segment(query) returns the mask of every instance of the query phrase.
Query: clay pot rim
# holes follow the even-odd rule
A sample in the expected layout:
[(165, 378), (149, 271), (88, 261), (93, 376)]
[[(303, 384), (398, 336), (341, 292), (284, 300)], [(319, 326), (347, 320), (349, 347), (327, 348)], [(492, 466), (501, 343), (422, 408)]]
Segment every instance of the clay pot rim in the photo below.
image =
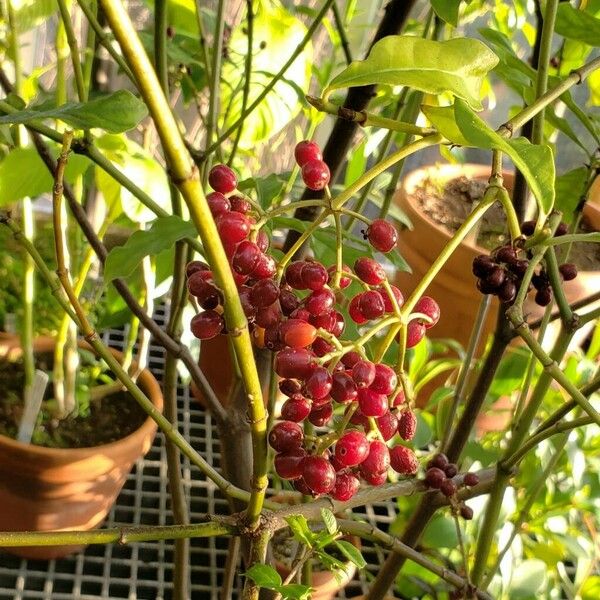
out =
[[(432, 219), (416, 205), (414, 194), (415, 189), (426, 179), (437, 179), (446, 182), (462, 175), (470, 176), (479, 179), (488, 179), (492, 168), (488, 165), (475, 163), (463, 163), (459, 164), (445, 163), (440, 163), (415, 169), (404, 177), (397, 192), (397, 202), (405, 202), (411, 209), (415, 213), (444, 239), (449, 241), (453, 235), (445, 228)], [(583, 214), (593, 215), (595, 223), (600, 221), (600, 202), (590, 201), (585, 204)], [(476, 244), (463, 240), (460, 244), (479, 254), (487, 254), (488, 250)], [(503, 170), (503, 178), (511, 183), (514, 179), (514, 171)]]
[[(157, 428), (157, 423), (148, 415), (141, 426), (126, 436), (115, 441), (95, 446), (79, 448), (52, 448), (21, 442), (7, 436), (0, 434), (0, 445), (8, 449), (25, 452), (31, 456), (61, 459), (68, 455), (71, 462), (86, 459), (92, 455), (116, 448), (123, 445), (127, 446), (141, 435), (145, 437)], [(157, 409), (162, 412), (163, 404), (163, 397), (159, 383), (151, 372), (146, 367), (139, 375), (137, 380), (140, 386)], [(40, 336), (34, 340), (33, 345), (46, 344), (51, 344), (53, 349), (56, 341), (50, 337)], [(94, 352), (90, 344), (83, 340), (79, 340), (77, 347)], [(123, 353), (113, 348), (108, 348), (115, 357), (121, 357)], [(10, 341), (16, 341), (20, 345), (18, 337)], [(0, 345), (9, 339), (0, 340)]]

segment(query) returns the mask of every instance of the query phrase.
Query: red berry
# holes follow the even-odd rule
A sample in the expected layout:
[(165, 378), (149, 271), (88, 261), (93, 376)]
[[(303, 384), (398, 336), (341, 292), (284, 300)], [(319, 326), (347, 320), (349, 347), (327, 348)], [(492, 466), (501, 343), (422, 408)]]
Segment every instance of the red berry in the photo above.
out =
[[(394, 307), (390, 296), (385, 288), (381, 287), (377, 289), (381, 295), (383, 299), (386, 313), (394, 313)], [(403, 306), (404, 298), (402, 292), (394, 285), (390, 285), (393, 294), (399, 307)]]
[(237, 186), (237, 178), (234, 172), (227, 166), (222, 164), (218, 164), (213, 167), (209, 173), (208, 180), (209, 184), (214, 190), (223, 194), (226, 194), (235, 190)]
[(292, 288), (298, 290), (303, 290), (307, 288), (307, 287), (302, 276), (302, 272), (306, 261), (296, 261), (289, 264), (285, 272), (286, 283)]
[(281, 334), (283, 342), (288, 346), (295, 348), (304, 348), (311, 345), (315, 340), (317, 331), (315, 327), (309, 323), (303, 320), (291, 318), (281, 324)]
[(195, 296), (200, 306), (205, 309), (214, 309), (221, 303), (221, 293), (214, 285), (211, 280), (207, 280), (207, 277), (212, 275), (210, 271), (196, 271), (188, 280), (188, 289), (191, 295)]
[(362, 359), (361, 355), (355, 351), (350, 351), (342, 356), (341, 361), (344, 366), (348, 369), (352, 369), (356, 363)]
[(281, 312), (278, 303), (274, 303), (269, 306), (263, 308), (259, 308), (256, 312), (255, 319), (255, 323), (261, 327), (267, 329), (267, 328), (277, 324), (281, 318)]
[(406, 410), (401, 414), (398, 425), (398, 432), (403, 440), (409, 441), (413, 439), (416, 431), (417, 425), (417, 419), (415, 414), (410, 410)]
[(266, 252), (269, 247), (269, 238), (267, 234), (262, 230), (260, 230), (257, 235), (256, 242), (257, 245), (261, 251), (262, 252)]
[(270, 278), (274, 276), (276, 272), (276, 264), (274, 259), (272, 256), (265, 254), (261, 254), (258, 259), (255, 267), (251, 274), (250, 274), (252, 278), (257, 279), (266, 279)]
[(345, 472), (336, 474), (336, 480), (335, 485), (331, 493), (332, 498), (338, 501), (345, 502), (352, 498), (360, 488), (360, 481), (354, 474)]
[(242, 285), (239, 290), (239, 295), (242, 306), (245, 316), (249, 319), (253, 319), (256, 313), (256, 309), (250, 300), (250, 296), (251, 288), (247, 286)]
[(405, 401), (405, 395), (404, 391), (400, 388), (394, 397), (393, 401), (392, 406), (395, 407), (402, 405)]
[(319, 145), (312, 141), (305, 140), (298, 143), (295, 148), (294, 153), (295, 159), (299, 166), (302, 166), (309, 161), (314, 160), (322, 161), (322, 154)]
[(542, 288), (536, 292), (535, 297), (535, 302), (540, 306), (544, 307), (551, 303), (552, 299), (552, 292), (551, 288)]
[(457, 465), (453, 463), (450, 463), (444, 467), (444, 471), (447, 478), (452, 478), (456, 476), (458, 472), (458, 470)]
[(313, 495), (313, 494), (312, 490), (308, 487), (302, 478), (293, 481), (292, 484), (295, 489), (303, 495), (308, 496)]
[(277, 454), (274, 459), (274, 465), (276, 473), (283, 479), (292, 480), (299, 479), (303, 473), (303, 462), (306, 456), (305, 450), (301, 448), (295, 448), (288, 452)]
[(330, 331), (334, 336), (339, 338), (342, 334), (345, 328), (345, 321), (343, 315), (339, 312), (335, 310), (334, 319), (334, 325)]
[(424, 296), (418, 300), (413, 310), (415, 312), (427, 315), (431, 320), (431, 322), (424, 321), (425, 328), (428, 329), (434, 326), (439, 321), (440, 315), (440, 310), (439, 306), (435, 300), (428, 296)]
[(308, 418), (313, 425), (317, 427), (322, 427), (328, 423), (331, 419), (333, 415), (333, 408), (331, 402), (326, 402), (325, 404), (314, 406), (314, 403), (311, 411)]
[(396, 374), (392, 368), (382, 363), (375, 364), (375, 370), (374, 377), (370, 385), (372, 390), (381, 394), (390, 395), (396, 388), (398, 383), (398, 379)]
[(443, 470), (448, 463), (448, 459), (446, 455), (442, 453), (437, 453), (439, 454), (434, 455), (427, 464), (427, 467), (435, 467), (441, 470)]
[(289, 316), (298, 308), (300, 301), (292, 291), (288, 289), (282, 288), (280, 291), (280, 304), (282, 311), (284, 315)]
[(202, 340), (212, 339), (222, 332), (225, 325), (223, 318), (220, 314), (213, 310), (207, 310), (194, 316), (191, 321), (190, 328), (193, 335)]
[(376, 372), (375, 364), (370, 361), (361, 359), (362, 360), (357, 361), (352, 368), (352, 376), (358, 387), (369, 387), (373, 382), (375, 378)]
[(331, 397), (337, 402), (344, 404), (351, 402), (357, 398), (357, 389), (353, 379), (346, 372), (335, 372), (332, 376), (332, 386), (330, 392)]
[(425, 477), (425, 481), (426, 485), (430, 487), (435, 489), (439, 489), (442, 484), (446, 479), (446, 475), (442, 469), (435, 467), (429, 467), (426, 472)]
[(250, 212), (251, 208), (251, 204), (244, 198), (240, 196), (231, 196), (230, 199), (231, 206), (231, 210), (243, 214)]
[(335, 457), (340, 463), (347, 467), (353, 467), (359, 465), (365, 460), (369, 453), (369, 442), (364, 433), (357, 430), (350, 430), (343, 434), (337, 442), (335, 448)]
[(279, 293), (280, 291), (278, 286), (272, 279), (262, 279), (255, 283), (250, 293), (250, 301), (258, 308), (264, 308), (272, 305), (279, 297)]
[(468, 506), (463, 504), (460, 508), (460, 516), (466, 520), (470, 520), (473, 518), (474, 514), (473, 509)]
[(363, 414), (368, 417), (382, 417), (388, 410), (388, 401), (387, 396), (378, 393), (369, 388), (360, 388), (358, 391), (358, 400), (360, 409)]
[(248, 240), (244, 240), (239, 243), (232, 257), (231, 265), (234, 271), (239, 274), (248, 275), (253, 271), (261, 254), (262, 254), (260, 250), (256, 244)]
[(296, 396), (298, 397), (288, 399), (283, 405), (281, 411), (281, 417), (286, 420), (296, 422), (301, 422), (311, 413), (311, 406), (308, 400), (301, 396)]
[(390, 464), (390, 456), (388, 448), (385, 443), (379, 440), (374, 440), (370, 442), (369, 453), (364, 461), (360, 465), (361, 472), (366, 475), (371, 474), (378, 474), (386, 472)]
[(407, 330), (407, 348), (413, 347), (416, 345), (425, 337), (426, 329), (425, 325), (417, 320), (413, 320), (408, 323)]
[(466, 486), (471, 487), (476, 486), (479, 482), (479, 476), (475, 473), (469, 472), (464, 475), (463, 481)]
[(414, 453), (411, 449), (401, 445), (398, 445), (390, 450), (390, 463), (392, 468), (398, 473), (406, 475), (412, 475), (417, 472), (419, 464), (417, 459)]
[(381, 417), (377, 418), (377, 426), (383, 438), (386, 442), (393, 438), (396, 434), (398, 423), (397, 417), (392, 412), (388, 412)]
[(364, 282), (370, 285), (379, 285), (386, 279), (386, 275), (382, 266), (376, 260), (366, 257), (362, 257), (357, 259), (354, 265), (354, 270), (357, 276)]
[(217, 219), (217, 226), (220, 236), (224, 243), (228, 243), (230, 244), (240, 242), (246, 238), (250, 232), (250, 223), (244, 215), (234, 212), (227, 212), (220, 215)]
[(332, 377), (326, 368), (322, 367), (316, 367), (306, 381), (304, 386), (306, 395), (314, 400), (322, 399), (328, 396), (332, 386)]
[(330, 492), (334, 487), (336, 478), (336, 474), (334, 468), (326, 458), (319, 456), (307, 456), (304, 460), (302, 466), (302, 477), (307, 486), (316, 494), (324, 494)]
[(328, 274), (326, 269), (321, 263), (314, 261), (304, 261), (301, 271), (301, 277), (304, 287), (298, 289), (309, 289), (314, 291), (321, 290), (327, 282), (328, 278)]
[(268, 435), (268, 440), (271, 447), (278, 452), (289, 452), (300, 447), (304, 438), (303, 430), (297, 423), (289, 421), (282, 421), (275, 424)]
[(323, 288), (311, 293), (306, 299), (304, 305), (311, 315), (319, 316), (330, 312), (335, 303), (335, 296), (331, 290), (326, 288)]
[(316, 191), (324, 189), (328, 184), (330, 180), (330, 171), (326, 163), (321, 160), (313, 159), (304, 163), (301, 170), (304, 183), (310, 189)]
[(216, 217), (222, 214), (229, 212), (231, 208), (231, 204), (227, 197), (222, 194), (218, 192), (213, 192), (207, 195), (207, 200), (212, 216)]
[(335, 347), (331, 344), (321, 337), (317, 337), (312, 346), (312, 350), (318, 357), (322, 357), (329, 353), (333, 351)]
[(304, 321), (309, 322), (311, 316), (309, 312), (304, 308), (303, 307), (299, 307), (291, 313), (290, 317), (296, 319), (298, 319)]
[(304, 380), (310, 375), (315, 367), (315, 355), (307, 349), (302, 349), (286, 348), (277, 353), (275, 360), (275, 372), (280, 376), (286, 378), (300, 379)]
[[(344, 289), (352, 283), (352, 278), (343, 275), (340, 277), (339, 286), (340, 289)], [(328, 273), (329, 275), (328, 284), (332, 285), (334, 277), (337, 271), (337, 267), (334, 265), (328, 268)], [(349, 267), (343, 264), (342, 269), (342, 273), (352, 273)]]
[(361, 314), (368, 320), (376, 319), (382, 316), (385, 312), (385, 305), (381, 294), (375, 290), (372, 290), (361, 293), (358, 305)]
[(446, 497), (450, 497), (456, 495), (457, 488), (453, 481), (449, 479), (445, 479), (441, 484), (439, 489)]
[(375, 486), (379, 486), (383, 484), (387, 481), (387, 470), (380, 473), (370, 473), (366, 472), (361, 469), (361, 474), (364, 479), (371, 485)]
[(279, 389), (282, 394), (291, 398), (296, 395), (301, 393), (301, 387), (300, 383), (292, 379), (282, 379), (279, 383)]
[(569, 263), (564, 263), (559, 266), (560, 273), (565, 281), (569, 281), (575, 279), (577, 276), (577, 268), (575, 264)]
[(198, 271), (209, 271), (210, 269), (208, 265), (202, 261), (195, 260), (190, 262), (186, 265), (186, 277), (188, 278), (194, 273)]
[(376, 219), (371, 223), (366, 232), (367, 237), (372, 246), (376, 249), (384, 253), (391, 251), (396, 246), (398, 235), (395, 227), (388, 222), (382, 219)]
[(267, 349), (275, 351), (281, 350), (284, 346), (281, 339), (280, 334), (280, 326), (278, 322), (275, 323), (266, 328), (264, 332), (264, 345)]
[(359, 305), (361, 297), (360, 294), (353, 297), (348, 307), (348, 311), (349, 315), (354, 322), (360, 325), (364, 323), (368, 320), (363, 314)]

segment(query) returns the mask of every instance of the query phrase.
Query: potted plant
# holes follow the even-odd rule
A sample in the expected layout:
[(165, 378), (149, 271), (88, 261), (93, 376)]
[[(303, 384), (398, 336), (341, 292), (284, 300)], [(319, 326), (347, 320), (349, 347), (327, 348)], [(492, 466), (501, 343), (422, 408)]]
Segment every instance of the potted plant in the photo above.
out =
[[(389, 554), (369, 586), (369, 600), (383, 599), (396, 581), (427, 584), (438, 595), (486, 598), (517, 593), (535, 595), (558, 580), (560, 568), (538, 577), (544, 551), (536, 538), (550, 539), (557, 531), (535, 525), (535, 537), (520, 528), (542, 491), (551, 489), (565, 519), (561, 529), (581, 532), (595, 486), (592, 455), (600, 417), (593, 403), (600, 383), (593, 367), (599, 354), (597, 335), (573, 354), (568, 349), (573, 332), (600, 316), (586, 298), (573, 308), (564, 293), (577, 271), (556, 255), (572, 242), (598, 242), (598, 233), (565, 232), (556, 202), (554, 154), (540, 133), (551, 106), (600, 68), (600, 58), (578, 63), (572, 73), (547, 74), (553, 35), (579, 36), (584, 44), (596, 15), (555, 1), (545, 3), (538, 68), (533, 74), (515, 61), (505, 44), (449, 34), (461, 11), (482, 8), (432, 3), (426, 19), (407, 21), (412, 2), (390, 2), (365, 59), (318, 71), (317, 93), (306, 116), (311, 133), (321, 112), (337, 118), (327, 145), (299, 136), (277, 158), (275, 135), (285, 125), (269, 103), (285, 97), (290, 121), (302, 110), (296, 94), (308, 92), (309, 41), (330, 9), (347, 56), (350, 51), (342, 14), (329, 0), (319, 5), (306, 27), (294, 12), (277, 3), (248, 2), (241, 27), (225, 31), (225, 2), (218, 2), (209, 44), (203, 32), (208, 20), (203, 10), (155, 1), (151, 28), (140, 33), (121, 0), (100, 0), (102, 28), (93, 5), (82, 0), (76, 5), (132, 86), (90, 96), (80, 51), (85, 42), (74, 33), (67, 3), (58, 3), (67, 38), (78, 98), (54, 108), (21, 103), (14, 95), (0, 101), (0, 124), (24, 125), (47, 160), (43, 138), (62, 145), (58, 161), (46, 160), (53, 175), (53, 229), (57, 258), (55, 277), (15, 218), (4, 211), (1, 216), (90, 346), (166, 437), (173, 525), (42, 532), (0, 532), (0, 546), (13, 548), (176, 539), (173, 576), (174, 597), (190, 598), (188, 539), (219, 536), (240, 539), (244, 599), (257, 600), (262, 589), (280, 598), (311, 598), (314, 581), (302, 566), (315, 557), (332, 570), (347, 560), (364, 570), (366, 560), (345, 535), (386, 548)], [(388, 197), (376, 218), (360, 205), (361, 197), (382, 199), (373, 182), (390, 168), (398, 176), (403, 160), (426, 149), (459, 145), (483, 149), (491, 165), (483, 197), (433, 258), (412, 292), (396, 287), (394, 269), (404, 268)], [(416, 407), (415, 390), (429, 356), (424, 339), (434, 332), (441, 315), (439, 299), (429, 291), (441, 271), (497, 201), (506, 217), (507, 234), (500, 248), (473, 261), (480, 293), (502, 299), (492, 343), (476, 365), (474, 341), (453, 366), (456, 372), (431, 413)], [(150, 401), (149, 393), (106, 347), (66, 271), (63, 202), (102, 264), (103, 280), (167, 352), (163, 382), (165, 415)], [(115, 196), (150, 214), (123, 245), (108, 252), (63, 174), (75, 154), (89, 158), (105, 200)], [(177, 413), (178, 362), (184, 365), (214, 418), (221, 446), (221, 469), (181, 434)], [(490, 73), (495, 67), (520, 82), (535, 80), (526, 104), (496, 130), (478, 115)], [(210, 514), (192, 522), (181, 472), (181, 453), (228, 499), (228, 514)], [(231, 353), (233, 380), (226, 409), (192, 352), (191, 336), (202, 342), (220, 339)], [(155, 321), (149, 303), (129, 278), (169, 250), (170, 275), (168, 323)], [(507, 430), (475, 440), (471, 433), (488, 397), (511, 385), (521, 393)], [(525, 540), (514, 577), (506, 577), (503, 557), (511, 546), (497, 547), (509, 486), (518, 504), (511, 535)], [(519, 168), (532, 191), (534, 219), (526, 225), (511, 201), (503, 174), (503, 157)], [(357, 125), (384, 130), (376, 157), (354, 146), (342, 180), (334, 178)], [(299, 544), (288, 576), (269, 566), (274, 537), (289, 527)], [(386, 531), (345, 512), (375, 502), (389, 502), (396, 516)], [(185, 122), (172, 94), (176, 90), (199, 111), (196, 126), (184, 135)], [(140, 125), (147, 139), (161, 140), (155, 157), (120, 133)], [(302, 503), (287, 507), (267, 490), (271, 481), (302, 494)], [(572, 434), (585, 467), (574, 473), (563, 453)], [(558, 317), (563, 330), (551, 348), (537, 330)], [(548, 308), (541, 324), (526, 313), (525, 300), (534, 296)], [(273, 166), (259, 173), (255, 148), (266, 139)], [(507, 347), (517, 335), (526, 349), (506, 366)], [(231, 597), (235, 553), (232, 549), (222, 594)], [(552, 545), (564, 560), (572, 560), (570, 539)], [(535, 126), (530, 142), (513, 134), (531, 119)], [(550, 483), (556, 473), (570, 482), (569, 494)], [(463, 320), (464, 328), (483, 326), (472, 311)], [(571, 101), (570, 110), (585, 122), (585, 110)], [(135, 174), (141, 169), (153, 186), (144, 188)], [(422, 106), (423, 97), (438, 99), (440, 106)], [(13, 93), (9, 78), (0, 76), (0, 84)], [(291, 52), (277, 51), (291, 40)], [(398, 33), (398, 22), (413, 34)]]

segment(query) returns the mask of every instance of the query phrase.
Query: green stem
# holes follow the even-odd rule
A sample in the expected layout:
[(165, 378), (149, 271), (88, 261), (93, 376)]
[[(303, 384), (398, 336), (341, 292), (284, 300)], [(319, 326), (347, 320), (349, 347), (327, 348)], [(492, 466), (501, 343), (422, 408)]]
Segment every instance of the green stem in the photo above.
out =
[(346, 107), (337, 105), (321, 98), (310, 96), (306, 96), (307, 101), (315, 108), (320, 111), (336, 116), (341, 119), (351, 121), (358, 123), (364, 127), (374, 126), (392, 131), (415, 135), (424, 136), (436, 134), (438, 130), (428, 127), (421, 127), (409, 122), (405, 122), (383, 117), (364, 111), (355, 111)]
[[(89, 92), (91, 85), (92, 71), (94, 60), (96, 45), (96, 33), (93, 27), (89, 26), (87, 31), (84, 55), (83, 74), (84, 85), (89, 98)], [(90, 5), (89, 9), (94, 17), (97, 9), (96, 0), (90, 0)]]
[(287, 71), (304, 49), (316, 30), (325, 14), (332, 4), (333, 0), (325, 0), (321, 9), (315, 17), (311, 25), (308, 29), (304, 37), (290, 57), (280, 70), (269, 82), (263, 89), (263, 90), (244, 112), (241, 113), (237, 121), (233, 124), (213, 143), (206, 149), (205, 156), (209, 155), (217, 149), (238, 127), (244, 123), (247, 118), (261, 103)]
[(101, 0), (109, 24), (138, 82), (138, 87), (153, 119), (168, 163), (172, 181), (179, 188), (203, 243), (205, 254), (211, 266), (217, 283), (223, 293), (226, 323), (241, 372), (249, 405), (253, 450), (253, 473), (252, 490), (247, 512), (249, 523), (255, 526), (261, 511), (268, 481), (267, 472), (266, 416), (262, 395), (262, 390), (254, 358), (252, 342), (247, 322), (232, 273), (214, 221), (199, 181), (191, 167), (189, 155), (166, 98), (128, 14), (119, 0)]
[(351, 51), (346, 32), (346, 29), (341, 16), (338, 5), (336, 0), (332, 4), (332, 10), (334, 17), (334, 21), (339, 35), (342, 48), (346, 62), (348, 65), (353, 61)]
[(4, 547), (34, 546), (81, 545), (115, 543), (119, 545), (138, 542), (190, 538), (200, 538), (232, 535), (237, 531), (237, 527), (224, 521), (214, 521), (185, 526), (164, 526), (127, 527), (104, 529), (97, 529), (89, 531), (28, 532), (0, 532), (0, 545)]
[(87, 98), (87, 91), (85, 86), (78, 45), (72, 24), (69, 10), (66, 0), (57, 0), (62, 22), (65, 29), (66, 36), (70, 51), (78, 97), (80, 102), (86, 102)]
[(564, 292), (562, 279), (559, 271), (558, 264), (554, 248), (548, 248), (545, 254), (545, 259), (547, 271), (553, 292), (554, 297), (559, 310), (560, 316), (563, 323), (570, 323), (573, 318), (573, 312), (571, 308)]

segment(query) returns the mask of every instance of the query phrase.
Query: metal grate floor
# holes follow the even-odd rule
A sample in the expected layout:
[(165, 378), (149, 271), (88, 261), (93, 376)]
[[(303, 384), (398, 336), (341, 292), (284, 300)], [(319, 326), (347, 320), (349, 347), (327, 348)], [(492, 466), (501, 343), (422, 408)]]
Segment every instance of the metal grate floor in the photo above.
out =
[[(0, 552), (0, 600), (168, 600), (172, 598), (171, 582), (173, 545), (169, 540), (125, 545), (90, 546), (82, 553), (62, 559), (49, 561), (25, 560)], [(108, 528), (120, 525), (162, 525), (172, 523), (167, 486), (167, 467), (164, 437), (159, 433), (150, 452), (135, 466), (105, 524)], [(228, 546), (225, 537), (191, 540), (191, 587), (193, 599), (218, 600)], [(179, 423), (183, 434), (213, 465), (219, 466), (219, 448), (210, 417), (190, 395), (188, 387), (180, 386), (178, 390)], [(227, 513), (227, 503), (212, 482), (208, 481), (185, 459), (183, 467), (183, 475), (190, 506), (190, 518), (204, 513)], [(368, 564), (338, 597), (348, 598), (364, 593), (366, 584), (374, 577), (384, 559), (383, 550), (363, 542), (362, 552)], [(393, 505), (381, 503), (363, 508), (365, 518), (385, 530), (395, 517)], [(153, 345), (150, 350), (149, 367), (159, 381), (163, 374), (164, 349)], [(123, 332), (111, 331), (105, 337), (105, 342), (116, 348), (123, 347)], [(237, 575), (235, 598), (240, 597), (241, 576)]]

